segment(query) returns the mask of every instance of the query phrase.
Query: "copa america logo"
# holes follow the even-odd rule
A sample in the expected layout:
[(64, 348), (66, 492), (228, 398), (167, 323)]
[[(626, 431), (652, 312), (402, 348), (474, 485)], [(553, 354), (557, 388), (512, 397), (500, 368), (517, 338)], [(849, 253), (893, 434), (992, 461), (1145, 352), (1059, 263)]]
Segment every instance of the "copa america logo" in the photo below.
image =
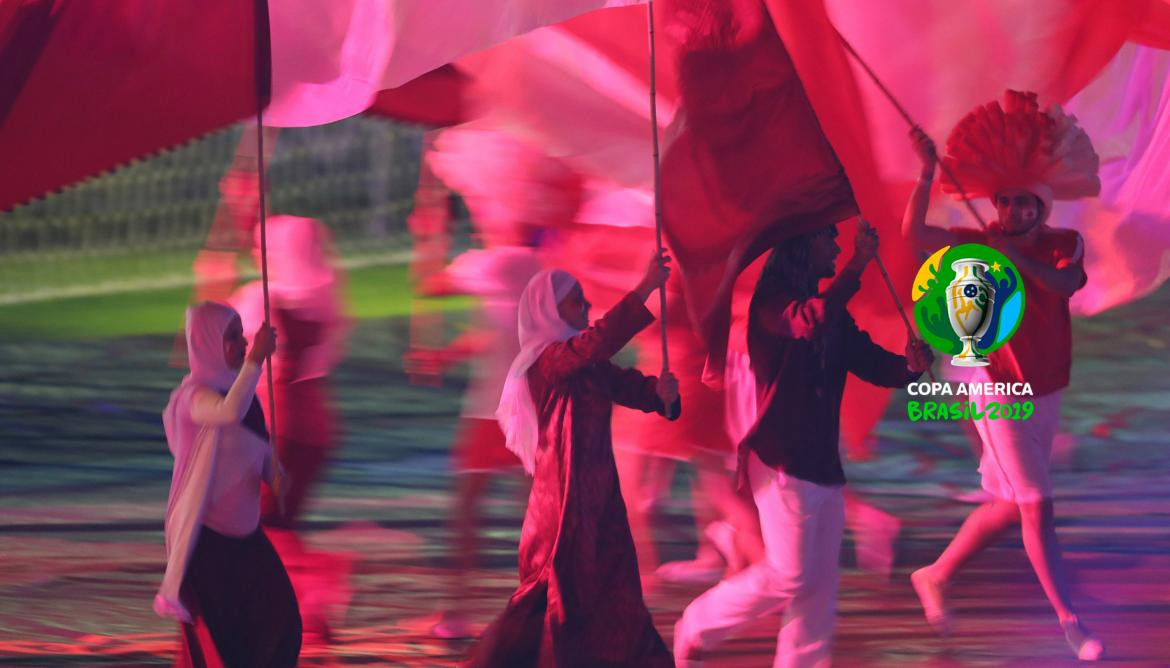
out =
[(1007, 343), (1017, 330), (1022, 320), (1025, 304), (1024, 286), (1017, 268), (1001, 253), (981, 243), (944, 247), (931, 255), (918, 271), (913, 287), (914, 315), (918, 329), (924, 340), (938, 351), (950, 355), (952, 365), (964, 367), (987, 366), (989, 362), (987, 355)]

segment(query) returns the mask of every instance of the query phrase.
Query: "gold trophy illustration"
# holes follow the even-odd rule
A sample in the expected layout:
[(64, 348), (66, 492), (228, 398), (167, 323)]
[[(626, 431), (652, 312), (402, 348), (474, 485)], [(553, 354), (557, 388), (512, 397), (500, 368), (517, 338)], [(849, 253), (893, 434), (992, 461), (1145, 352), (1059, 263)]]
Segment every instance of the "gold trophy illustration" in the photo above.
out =
[(963, 346), (961, 351), (950, 360), (952, 365), (964, 367), (975, 367), (989, 365), (988, 357), (977, 350), (976, 342), (984, 336), (990, 325), (994, 307), (995, 289), (985, 275), (990, 266), (981, 260), (967, 258), (954, 261), (951, 266), (956, 276), (947, 286), (946, 303), (950, 324)]

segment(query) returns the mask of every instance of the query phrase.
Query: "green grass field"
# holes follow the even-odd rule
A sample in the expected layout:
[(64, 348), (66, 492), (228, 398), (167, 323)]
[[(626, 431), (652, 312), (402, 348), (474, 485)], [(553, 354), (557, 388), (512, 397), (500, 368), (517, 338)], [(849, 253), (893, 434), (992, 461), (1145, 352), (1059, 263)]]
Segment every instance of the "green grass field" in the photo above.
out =
[[(183, 286), (30, 302), (0, 306), (0, 339), (13, 341), (34, 339), (73, 340), (177, 332), (182, 326), (183, 312), (192, 295), (191, 287)], [(361, 319), (409, 315), (415, 309), (449, 311), (466, 309), (472, 303), (468, 298), (419, 299), (413, 298), (408, 279), (408, 267), (400, 264), (357, 268), (348, 272), (348, 312), (353, 317)]]

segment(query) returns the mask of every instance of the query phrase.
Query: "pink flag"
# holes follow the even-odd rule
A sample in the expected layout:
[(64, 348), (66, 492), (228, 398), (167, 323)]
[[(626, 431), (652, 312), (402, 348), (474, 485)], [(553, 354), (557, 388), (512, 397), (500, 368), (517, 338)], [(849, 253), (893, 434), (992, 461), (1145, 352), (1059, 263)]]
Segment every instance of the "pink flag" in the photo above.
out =
[[(1006, 84), (1070, 95), (1087, 84), (1127, 38), (1157, 43), (1159, 23), (1141, 20), (1166, 8), (1166, 2), (1135, 3), (991, 0), (979, 4), (883, 0), (861, 6), (841, 0), (827, 0), (828, 14), (821, 3), (768, 2), (766, 20), (773, 21), (815, 115), (814, 128), (793, 133), (798, 141), (824, 136), (844, 171), (860, 209), (880, 227), (884, 257), (898, 285), (907, 287), (917, 259), (899, 240), (898, 219), (916, 168), (905, 124), (843, 52), (833, 31), (834, 22), (925, 126), (939, 138), (977, 101), (994, 98)], [(750, 58), (728, 75), (698, 81), (695, 67), (718, 69), (718, 53), (690, 54), (699, 64), (683, 66), (687, 26), (671, 19), (671, 13), (689, 2), (659, 2), (659, 73), (669, 92), (658, 100), (673, 124), (663, 129), (669, 238), (694, 294), (711, 296), (725, 267), (728, 245), (767, 226), (767, 194), (813, 192), (819, 161), (793, 157), (808, 143), (770, 140), (792, 130), (752, 124), (756, 113), (791, 114), (776, 104), (745, 105), (746, 112), (722, 124), (704, 110), (736, 105), (735, 85), (757, 76), (756, 90), (773, 91), (784, 60), (773, 57), (754, 75)], [(606, 42), (607, 31), (568, 30), (586, 21), (616, 24), (621, 11), (596, 14), (524, 37), (460, 63), (478, 79), (472, 94), (485, 112), (477, 127), (502, 130), (549, 151), (579, 171), (597, 192), (647, 193), (650, 174), (648, 120), (639, 99), (646, 96), (645, 81), (629, 52), (638, 36)], [(1123, 122), (1100, 128), (1075, 97), (1069, 108), (1081, 114), (1103, 157), (1104, 203), (1116, 213), (1115, 224), (1098, 224), (1085, 234), (1112, 237), (1109, 244), (1097, 243), (1099, 256), (1135, 269), (1133, 282), (1148, 289), (1164, 278), (1159, 254), (1144, 261), (1130, 256), (1136, 240), (1164, 228), (1164, 217), (1144, 220), (1140, 214), (1159, 207), (1152, 198), (1165, 187), (1135, 188), (1155, 181), (1157, 159), (1165, 144), (1163, 79), (1148, 79), (1134, 63), (1114, 63), (1101, 76), (1116, 83), (1097, 99), (1125, 99)], [(885, 346), (899, 350), (907, 335), (878, 276), (872, 274), (852, 307), (859, 321)], [(885, 392), (854, 383), (848, 391), (844, 434), (853, 445), (861, 442), (883, 411)], [(700, 4), (736, 15), (741, 37), (760, 30), (760, 3), (738, 1)], [(648, 198), (640, 209), (598, 208), (605, 213), (591, 222), (652, 224)], [(788, 165), (800, 162), (809, 181), (792, 192), (778, 186)], [(1110, 154), (1126, 166), (1125, 186), (1110, 197)], [(1139, 293), (1120, 287), (1100, 302), (1131, 298)], [(710, 157), (706, 178), (693, 169), (705, 151)], [(1092, 283), (1079, 300), (1097, 294)], [(670, 216), (685, 212), (676, 226)], [(1090, 273), (1095, 260), (1089, 248)]]
[[(1091, 314), (1144, 295), (1166, 280), (1170, 260), (1170, 198), (1164, 197), (1170, 179), (1160, 167), (1170, 150), (1168, 60), (1170, 44), (1170, 2), (1158, 0), (1068, 2), (1064, 0), (984, 0), (978, 3), (924, 2), (917, 0), (873, 0), (862, 5), (846, 0), (825, 0), (834, 23), (927, 133), (940, 142), (969, 109), (999, 96), (1005, 88), (1038, 92), (1041, 104), (1059, 103), (1078, 118), (1101, 157), (1102, 193), (1095, 199), (1056, 205), (1050, 224), (1079, 230), (1085, 236), (1088, 285), (1073, 297), (1073, 312)], [(893, 193), (908, 192), (919, 169), (907, 136), (907, 125), (881, 92), (856, 68), (881, 179)], [(934, 224), (976, 225), (966, 208), (949, 197), (936, 196), (929, 217)], [(993, 213), (988, 202), (976, 202), (987, 218)]]
[(271, 4), (273, 94), (265, 123), (288, 127), (316, 125), (355, 115), (370, 106), (379, 90), (395, 88), (459, 58), (543, 26), (554, 24), (592, 10), (635, 4), (640, 0), (284, 0)]

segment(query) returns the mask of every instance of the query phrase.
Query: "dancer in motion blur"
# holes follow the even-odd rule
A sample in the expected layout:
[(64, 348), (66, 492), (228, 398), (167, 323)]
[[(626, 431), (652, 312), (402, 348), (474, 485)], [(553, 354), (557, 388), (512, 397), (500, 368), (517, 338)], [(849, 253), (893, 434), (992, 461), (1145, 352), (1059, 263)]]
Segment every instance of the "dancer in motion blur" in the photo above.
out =
[(904, 357), (879, 348), (856, 324), (845, 305), (860, 287), (860, 275), (879, 247), (875, 231), (862, 222), (852, 257), (824, 292), (818, 292), (818, 280), (834, 276), (838, 245), (835, 225), (788, 240), (775, 247), (757, 283), (750, 310), (748, 340), (751, 367), (761, 392), (759, 417), (739, 445), (740, 479), (750, 484), (760, 518), (766, 555), (763, 561), (721, 582), (688, 605), (676, 626), (674, 641), (676, 666), (692, 665), (736, 630), (766, 614), (783, 610), (774, 666), (829, 666), (835, 618), (840, 546), (844, 527), (844, 475), (838, 449), (840, 407), (847, 372), (884, 387), (900, 387), (917, 378), (929, 365), (932, 355), (921, 341), (909, 341)]
[[(737, 495), (729, 465), (734, 447), (726, 429), (724, 392), (704, 385), (700, 380), (708, 352), (690, 322), (680, 280), (674, 274), (666, 285), (670, 366), (679, 379), (681, 393), (687, 397), (687, 412), (677, 420), (665, 425), (649, 416), (628, 410), (615, 410), (615, 454), (644, 581), (689, 582), (712, 584), (725, 575), (730, 575), (763, 558), (763, 546), (756, 515), (750, 500)], [(694, 559), (658, 564), (657, 550), (653, 540), (651, 522), (655, 501), (667, 491), (677, 462), (687, 462), (695, 467), (691, 495), (698, 544)], [(660, 335), (656, 328), (648, 328), (636, 337), (639, 365), (657, 369), (662, 363)]]
[[(1073, 606), (1056, 533), (1049, 459), (1060, 416), (1061, 390), (1069, 384), (1072, 356), (1069, 299), (1087, 280), (1083, 267), (1084, 242), (1077, 231), (1055, 229), (1047, 225), (1054, 199), (1072, 199), (1096, 195), (1100, 188), (1097, 157), (1085, 133), (1057, 107), (1040, 110), (1035, 94), (1007, 91), (1003, 102), (981, 107), (961, 120), (948, 139), (946, 164), (969, 195), (990, 197), (996, 208), (997, 219), (984, 230), (936, 228), (925, 224), (930, 190), (938, 160), (932, 141), (918, 128), (911, 132), (923, 169), (904, 216), (903, 233), (925, 252), (960, 243), (981, 243), (999, 250), (1019, 269), (1028, 299), (1016, 336), (989, 355), (990, 366), (978, 367), (972, 381), (1027, 382), (1032, 386), (1034, 412), (1028, 420), (979, 420), (975, 422), (983, 444), (979, 465), (983, 489), (992, 496), (970, 514), (945, 550), (934, 562), (914, 572), (911, 578), (929, 623), (942, 635), (951, 631), (952, 620), (945, 598), (946, 588), (963, 566), (1012, 526), (1019, 524), (1027, 556), (1074, 653), (1082, 660), (1097, 660), (1104, 652), (1103, 643), (1086, 628)], [(982, 395), (974, 397), (982, 409), (991, 402), (1011, 403), (1012, 397)], [(958, 184), (944, 180), (942, 189), (959, 194)]]
[(238, 313), (225, 304), (204, 301), (187, 309), (186, 327), (189, 372), (172, 394), (163, 415), (168, 444), (175, 461), (165, 525), (168, 566), (154, 602), (155, 613), (182, 622), (181, 645), (175, 665), (295, 667), (301, 646), (301, 626), (296, 597), (280, 559), (259, 525), (261, 481), (273, 485), (280, 473), (271, 448), (263, 411), (255, 395), (263, 361), (275, 348), (275, 332), (265, 325), (257, 330), (249, 350)]
[(460, 422), (453, 447), (453, 466), (456, 477), (455, 503), (452, 512), (457, 562), (451, 584), (451, 599), (432, 631), (439, 637), (453, 638), (469, 636), (469, 625), (461, 605), (471, 591), (470, 575), (478, 565), (482, 502), (492, 478), (510, 472), (522, 474), (521, 462), (505, 445), (505, 437), (495, 416), (510, 365), (520, 351), (517, 327), (519, 297), (530, 279), (542, 268), (536, 247), (537, 227), (488, 225), (481, 228), (484, 248), (465, 251), (444, 268), (422, 280), (418, 291), (429, 296), (464, 294), (480, 298), (471, 328), (442, 349), (421, 348), (410, 351), (405, 358), (408, 373), (418, 376), (433, 376), (466, 359), (471, 365), (469, 384), (465, 392)]
[[(281, 344), (272, 357), (273, 398), (275, 405), (270, 407), (266, 389), (257, 395), (268, 414), (275, 410), (277, 429), (274, 444), (279, 461), (288, 475), (283, 508), (269, 488), (262, 493), (262, 524), (285, 565), (298, 596), (306, 642), (325, 643), (331, 640), (333, 627), (342, 620), (350, 594), (350, 557), (308, 548), (296, 530), (307, 509), (312, 490), (323, 475), (339, 441), (337, 412), (333, 409), (329, 376), (342, 358), (349, 325), (343, 307), (344, 276), (338, 264), (330, 230), (316, 219), (278, 214), (267, 218), (269, 297), (272, 323), (282, 332)], [(222, 232), (216, 236), (250, 240), (252, 244), (235, 250), (250, 250), (256, 267), (260, 268), (259, 185), (255, 163), (247, 162), (231, 169), (220, 184), (227, 217), (216, 221)], [(254, 331), (264, 320), (264, 292), (259, 280), (237, 288), (228, 299), (240, 316), (246, 332)], [(219, 261), (209, 265), (205, 254), (194, 267), (202, 286), (217, 286), (213, 271), (235, 263), (231, 245), (224, 245), (211, 256)], [(218, 291), (234, 283), (234, 273), (219, 271)]]
[(577, 280), (562, 270), (542, 270), (528, 284), (520, 302), (520, 352), (511, 365), (498, 413), (510, 449), (517, 453), (534, 480), (520, 541), (520, 584), (502, 615), (485, 633), (470, 659), (473, 666), (620, 666), (653, 668), (672, 665), (670, 654), (654, 626), (643, 599), (636, 558), (612, 452), (610, 422), (613, 403), (676, 418), (681, 409), (676, 379), (667, 373), (658, 378), (615, 366), (608, 360), (654, 318), (642, 303), (668, 279), (667, 257), (655, 256), (638, 286), (597, 322), (589, 326), (589, 304)]

